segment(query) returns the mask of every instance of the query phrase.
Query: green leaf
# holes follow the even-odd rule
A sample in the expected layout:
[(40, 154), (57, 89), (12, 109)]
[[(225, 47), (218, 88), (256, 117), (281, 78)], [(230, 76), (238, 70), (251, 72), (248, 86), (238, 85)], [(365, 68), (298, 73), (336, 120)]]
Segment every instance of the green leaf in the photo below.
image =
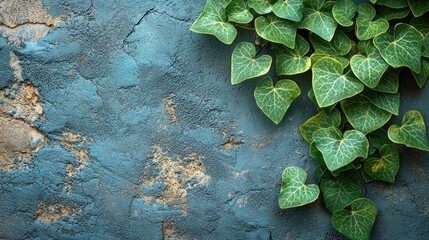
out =
[(395, 69), (391, 68), (386, 71), (382, 77), (379, 83), (373, 90), (380, 92), (389, 93), (396, 93), (398, 92), (399, 84), (399, 74), (401, 70), (399, 69)]
[(424, 120), (420, 112), (413, 110), (406, 113), (402, 121), (402, 126), (392, 125), (388, 130), (388, 136), (391, 141), (398, 144), (403, 144), (410, 148), (414, 148), (426, 151), (429, 151), (428, 143), (426, 137), (426, 129), (425, 125)]
[(279, 196), (279, 204), (280, 208), (284, 209), (297, 207), (302, 206), (315, 201), (318, 198), (320, 191), (317, 185), (311, 184), (306, 185), (305, 183), (307, 179), (307, 174), (305, 170), (299, 167), (292, 166), (287, 168), (283, 171), (281, 188)]
[(384, 126), (389, 120), (392, 115), (388, 112), (379, 108), (373, 104), (366, 98), (362, 96), (355, 96), (355, 97), (343, 100), (341, 103), (341, 106), (348, 120), (353, 127), (357, 130), (365, 134), (369, 133)]
[(295, 48), (295, 41), (296, 33), (297, 29), (296, 24), (290, 21), (279, 18), (272, 14), (271, 14), (266, 18), (262, 16), (258, 17), (255, 21), (255, 28), (259, 36), (271, 42), (278, 43), (282, 44), (290, 48)]
[(361, 190), (359, 182), (355, 178), (348, 176), (344, 176), (342, 177), (335, 177), (323, 178), (320, 185), (320, 188), (322, 192), (326, 208), (332, 213), (339, 209), (343, 209), (349, 205), (350, 205), (352, 201), (356, 199), (361, 197)]
[(330, 111), (323, 110), (316, 115), (307, 120), (306, 122), (299, 127), (299, 130), (301, 134), (305, 141), (309, 142), (307, 143), (312, 143), (313, 141), (312, 137), (314, 132), (320, 129), (325, 128), (336, 128), (340, 126), (341, 122), (341, 115), (338, 109), (332, 109), (334, 110)]
[(424, 35), (424, 42), (422, 52), (422, 56), (425, 57), (429, 58), (429, 14), (424, 14), (426, 15), (418, 18), (416, 18), (414, 17), (411, 21), (411, 25), (413, 26)]
[(407, 67), (416, 73), (420, 73), (421, 67), (421, 57), (423, 42), (423, 35), (417, 30), (412, 26), (404, 23), (400, 23), (395, 26), (394, 31), (395, 35), (391, 36), (387, 33), (377, 36), (373, 41), (375, 46), (376, 46), (384, 60), (391, 66), (396, 68), (403, 67)]
[(310, 40), (316, 52), (322, 53), (328, 55), (336, 55), (343, 56), (350, 52), (351, 48), (352, 48), (352, 44), (349, 38), (341, 30), (337, 29), (334, 36), (330, 42), (328, 42), (323, 39), (317, 35), (315, 34), (310, 34)]
[(334, 59), (339, 62), (340, 62), (342, 69), (346, 69), (349, 65), (349, 61), (347, 58), (339, 56), (329, 55), (323, 53), (315, 52), (310, 57), (311, 61), (311, 65), (313, 66), (319, 61), (324, 58), (330, 58)]
[(390, 145), (384, 145), (380, 150), (380, 157), (372, 157), (367, 159), (364, 163), (364, 170), (372, 179), (377, 180), (388, 182), (390, 183), (394, 183), (397, 172), (398, 173), (400, 165), (400, 160), (399, 151), (394, 147)]
[(253, 16), (250, 12), (248, 7), (246, 1), (242, 0), (232, 0), (231, 2), (226, 9), (228, 17), (228, 21), (237, 23), (244, 24), (251, 22), (253, 20)]
[(420, 88), (422, 88), (426, 82), (429, 77), (429, 59), (425, 58), (422, 58), (421, 61), (421, 72), (418, 74), (414, 72), (412, 72), (413, 75), (416, 80), (416, 81)]
[(297, 35), (294, 50), (281, 45), (276, 45), (274, 50), (276, 58), (276, 72), (278, 76), (283, 75), (293, 75), (305, 72), (310, 69), (311, 65), (311, 61), (309, 57), (305, 56), (310, 49), (309, 45), (305, 39)]
[(408, 0), (408, 4), (411, 10), (411, 11), (415, 17), (419, 17), (423, 15), (425, 12), (429, 11), (429, 2), (426, 0)]
[(327, 41), (331, 41), (335, 33), (336, 28), (337, 24), (332, 15), (331, 9), (329, 4), (325, 6), (323, 4), (324, 0), (307, 0), (304, 9), (304, 15), (302, 20), (300, 23), (299, 28), (306, 29), (318, 35), (322, 38)]
[(391, 8), (393, 8), (395, 9), (408, 7), (408, 5), (407, 0), (377, 0), (376, 4), (381, 5)]
[(373, 20), (376, 15), (376, 11), (369, 3), (364, 3), (359, 5), (357, 10), (358, 12), (358, 16), (356, 20), (356, 35), (359, 40), (368, 40), (374, 37), (386, 32), (389, 28), (389, 24), (387, 20), (383, 19), (379, 19), (374, 21)]
[(327, 166), (330, 171), (334, 171), (350, 163), (355, 159), (359, 157), (366, 158), (367, 156), (369, 143), (364, 134), (358, 131), (354, 130), (350, 130), (345, 132), (343, 136), (339, 135), (338, 131), (332, 128), (323, 128), (325, 129), (320, 129), (313, 133), (312, 137), (315, 143), (317, 148), (322, 152), (325, 162)]
[(393, 94), (387, 93), (382, 93), (369, 90), (365, 91), (364, 91), (362, 95), (366, 97), (370, 102), (379, 108), (384, 110), (395, 115), (399, 115), (400, 98), (400, 94), (398, 93)]
[(362, 54), (357, 54), (352, 57), (350, 61), (350, 65), (353, 72), (359, 80), (361, 80), (364, 84), (370, 88), (375, 88), (378, 84), (385, 71), (388, 69), (388, 65), (383, 59), (376, 48), (370, 43), (366, 49), (367, 56), (361, 55)]
[(372, 182), (374, 181), (363, 169), (362, 167), (361, 172), (362, 179), (367, 183), (367, 184)]
[(279, 0), (273, 5), (273, 9), (272, 10), (278, 17), (298, 22), (302, 19), (303, 13), (303, 0)]
[(320, 107), (326, 107), (334, 104), (342, 100), (353, 96), (358, 94), (364, 89), (364, 85), (357, 80), (349, 74), (344, 75), (342, 67), (340, 63), (334, 59), (330, 58), (321, 58), (312, 68), (313, 75), (312, 78), (312, 85), (316, 98), (317, 102)]
[(369, 154), (367, 155), (371, 155), (373, 154), (379, 149), (383, 146), (387, 144), (391, 144), (391, 142), (389, 139), (387, 135), (387, 132), (383, 129), (379, 129), (377, 130), (372, 132), (367, 135), (367, 137), (369, 141)]
[(360, 198), (353, 201), (350, 206), (351, 210), (344, 209), (338, 210), (332, 214), (332, 224), (337, 231), (344, 235), (348, 238), (352, 240), (360, 240), (369, 239), (371, 233), (372, 227), (376, 219), (377, 209), (374, 203), (370, 200), (366, 198)]
[(393, 9), (388, 7), (382, 6), (381, 6), (377, 9), (377, 13), (380, 15), (378, 16), (386, 20), (401, 19), (405, 18), (410, 13), (410, 9), (409, 8)]
[(356, 12), (357, 8), (358, 7), (354, 4), (353, 0), (337, 0), (332, 10), (332, 13), (334, 18), (341, 26), (348, 27), (352, 26), (354, 22), (352, 20)]
[(269, 0), (248, 0), (248, 4), (250, 8), (252, 8), (259, 14), (267, 14), (271, 12), (272, 12), (272, 6)]
[(272, 59), (270, 55), (264, 55), (256, 59), (256, 50), (253, 44), (246, 42), (242, 42), (236, 46), (232, 55), (231, 66), (231, 75), (232, 73), (231, 82), (233, 84), (237, 84), (245, 80), (261, 76), (267, 73), (271, 67)]
[(356, 170), (361, 168), (362, 167), (359, 161), (354, 161), (336, 170), (331, 172), (332, 176), (337, 177), (338, 177), (347, 172), (351, 170)]
[(313, 141), (310, 145), (310, 156), (314, 158), (317, 162), (320, 169), (321, 170), (323, 171), (327, 169), (327, 167), (323, 158), (323, 156), (321, 152), (316, 147), (314, 142)]
[(271, 78), (267, 77), (259, 83), (255, 90), (254, 95), (256, 102), (258, 106), (264, 113), (267, 116), (276, 124), (279, 124), (283, 118), (287, 110), (293, 101), (299, 96), (301, 92), (299, 88), (296, 83), (291, 80), (281, 80), (277, 82), (275, 87)]
[(237, 36), (237, 31), (235, 27), (230, 23), (226, 22), (227, 15), (226, 14), (226, 8), (232, 0), (207, 0), (207, 2), (204, 9), (200, 15), (195, 21), (192, 26), (190, 30), (197, 33), (208, 34), (213, 35), (217, 38), (222, 42), (226, 44), (231, 44)]

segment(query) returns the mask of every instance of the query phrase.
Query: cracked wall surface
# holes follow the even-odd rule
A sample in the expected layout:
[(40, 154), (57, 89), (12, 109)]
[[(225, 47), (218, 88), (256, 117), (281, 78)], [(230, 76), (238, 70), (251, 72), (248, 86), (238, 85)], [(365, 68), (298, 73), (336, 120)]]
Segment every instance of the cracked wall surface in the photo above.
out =
[[(277, 201), (282, 171), (286, 166), (298, 165), (312, 173), (316, 165), (308, 153), (308, 147), (299, 134), (298, 127), (317, 111), (304, 93), (295, 101), (280, 126), (274, 126), (257, 107), (253, 98), (253, 91), (259, 80), (248, 81), (238, 86), (230, 86), (229, 63), (234, 46), (225, 46), (213, 37), (191, 33), (189, 28), (204, 6), (205, 1), (74, 0), (2, 0), (0, 7), (0, 239), (289, 239), (343, 239), (334, 230), (322, 201), (298, 209), (280, 210)], [(401, 169), (395, 185), (374, 184), (368, 185), (368, 196), (380, 207), (372, 237), (376, 239), (425, 239), (429, 237), (429, 204), (427, 197), (429, 154), (403, 148), (401, 152)], [(401, 84), (401, 115), (411, 109), (419, 109), (429, 123), (427, 104), (428, 85), (420, 91), (415, 84)], [(293, 77), (305, 94), (311, 86), (311, 75)], [(243, 33), (237, 41), (251, 41), (254, 36)]]

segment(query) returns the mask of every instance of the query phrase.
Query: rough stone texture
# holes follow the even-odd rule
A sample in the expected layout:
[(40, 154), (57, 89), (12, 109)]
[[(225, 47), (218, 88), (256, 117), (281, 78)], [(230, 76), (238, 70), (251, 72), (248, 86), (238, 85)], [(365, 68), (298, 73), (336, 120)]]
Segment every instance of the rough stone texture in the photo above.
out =
[[(193, 34), (188, 29), (203, 7), (205, 1), (78, 0), (5, 0), (0, 3), (0, 89), (0, 194), (0, 239), (271, 239), (341, 239), (330, 224), (329, 215), (320, 202), (293, 210), (279, 210), (277, 202), (282, 169), (296, 164), (312, 172), (315, 164), (308, 154), (308, 146), (299, 135), (298, 126), (315, 113), (315, 108), (305, 94), (310, 86), (309, 74), (295, 78), (304, 92), (292, 106), (281, 124), (275, 127), (258, 109), (253, 99), (253, 90), (258, 81), (249, 81), (234, 87), (229, 84), (229, 60), (233, 47), (226, 47), (211, 36)], [(429, 180), (429, 154), (403, 149), (401, 169), (395, 185), (373, 184), (368, 187), (369, 195), (380, 208), (372, 237), (376, 239), (429, 239), (429, 203), (427, 199)], [(419, 109), (429, 123), (428, 99), (429, 86), (420, 91), (411, 79), (403, 79), (401, 115), (411, 109)], [(251, 40), (252, 36), (244, 36), (239, 40)]]

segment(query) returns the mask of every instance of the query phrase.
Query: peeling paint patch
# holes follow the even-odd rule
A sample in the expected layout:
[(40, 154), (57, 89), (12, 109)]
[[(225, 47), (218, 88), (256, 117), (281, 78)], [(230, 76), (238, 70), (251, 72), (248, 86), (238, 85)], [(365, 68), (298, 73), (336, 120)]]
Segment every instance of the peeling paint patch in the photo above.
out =
[(231, 139), (226, 142), (222, 144), (224, 151), (227, 151), (233, 148), (239, 147), (244, 143), (240, 141), (235, 141)]
[(188, 239), (186, 236), (179, 234), (176, 232), (176, 228), (175, 223), (170, 221), (164, 220), (162, 224), (162, 226), (163, 240), (184, 240)]
[(175, 96), (175, 94), (170, 94), (170, 95), (166, 97), (163, 99), (164, 103), (164, 108), (167, 113), (170, 117), (170, 124), (177, 122), (177, 117), (176, 113), (175, 104), (173, 100), (173, 99)]
[(43, 6), (43, 0), (2, 0), (0, 3), (0, 31), (3, 32), (3, 35), (11, 44), (18, 45), (22, 44), (22, 41), (28, 41), (35, 42), (46, 36), (50, 29), (56, 26), (62, 20), (61, 17), (53, 18)]
[(60, 220), (61, 218), (70, 217), (74, 217), (76, 214), (81, 212), (83, 210), (79, 209), (71, 208), (65, 205), (57, 203), (58, 204), (49, 205), (45, 203), (41, 203), (40, 202), (37, 210), (37, 214), (36, 221), (38, 221), (44, 224), (47, 224), (56, 221)]
[(10, 54), (10, 63), (9, 63), (12, 69), (14, 70), (13, 75), (14, 73), (15, 80), (21, 81), (23, 80), (22, 71), (22, 67), (19, 59), (13, 51), (11, 51)]
[(39, 131), (23, 121), (0, 115), (0, 169), (6, 171), (16, 170), (27, 166), (33, 154), (39, 150), (43, 146), (46, 141), (45, 137)]
[[(154, 188), (157, 183), (165, 184), (165, 188), (160, 195), (155, 197), (148, 194), (144, 194), (140, 197), (146, 200), (148, 205), (154, 202), (158, 204), (180, 207), (183, 213), (186, 214), (187, 191), (198, 186), (207, 184), (210, 178), (205, 172), (205, 168), (202, 162), (203, 156), (194, 152), (186, 155), (182, 157), (178, 156), (174, 158), (168, 155), (168, 152), (164, 151), (159, 145), (155, 145), (152, 152), (150, 153), (149, 160), (153, 164), (149, 164), (145, 168), (145, 172), (152, 170), (156, 171), (156, 176), (147, 176), (143, 179), (142, 184), (143, 189)], [(155, 169), (148, 169), (152, 167)]]

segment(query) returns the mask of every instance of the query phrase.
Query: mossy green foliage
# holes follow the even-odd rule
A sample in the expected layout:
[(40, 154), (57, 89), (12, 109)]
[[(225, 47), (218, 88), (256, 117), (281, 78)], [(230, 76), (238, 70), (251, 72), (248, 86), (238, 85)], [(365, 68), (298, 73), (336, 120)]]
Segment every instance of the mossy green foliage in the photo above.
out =
[(400, 115), (399, 73), (406, 68), (411, 72), (419, 86), (423, 87), (429, 75), (429, 0), (372, 0), (358, 5), (352, 0), (208, 0), (205, 8), (190, 30), (213, 35), (226, 44), (233, 44), (237, 35), (237, 28), (253, 32), (254, 38), (235, 45), (231, 63), (231, 84), (237, 84), (272, 73), (278, 75), (262, 77), (253, 94), (257, 105), (276, 125), (280, 123), (295, 100), (301, 93), (300, 87), (287, 77), (311, 71), (312, 90), (307, 94), (315, 104), (319, 113), (302, 124), (299, 130), (305, 141), (309, 143), (310, 156), (315, 158), (317, 166), (314, 179), (320, 184), (307, 184), (307, 173), (301, 167), (289, 167), (284, 170), (279, 200), (279, 204), (282, 209), (302, 206), (323, 197), (326, 208), (332, 213), (332, 224), (342, 234), (351, 239), (368, 239), (377, 214), (376, 204), (362, 195), (362, 185), (376, 181), (394, 183), (400, 164), (400, 155), (394, 144), (399, 144), (425, 151), (429, 151), (424, 120), (420, 112), (413, 110), (405, 113), (401, 125), (386, 126), (391, 118)]

